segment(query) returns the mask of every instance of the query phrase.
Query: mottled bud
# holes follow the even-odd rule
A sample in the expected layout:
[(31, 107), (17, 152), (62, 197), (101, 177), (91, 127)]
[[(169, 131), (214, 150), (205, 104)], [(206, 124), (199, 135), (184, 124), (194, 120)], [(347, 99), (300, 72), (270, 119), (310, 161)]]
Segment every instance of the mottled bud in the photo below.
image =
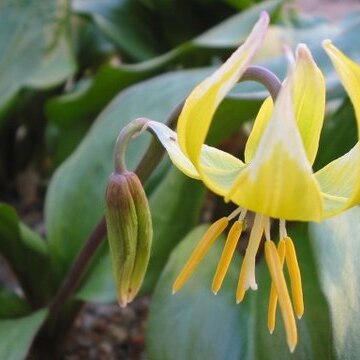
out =
[(118, 294), (118, 299), (120, 306), (124, 306), (133, 300), (140, 288), (145, 274), (149, 259), (152, 237), (152, 228), (151, 217), (148, 203), (145, 192), (139, 179), (135, 173), (129, 172), (124, 172), (117, 174), (112, 174), (109, 179), (108, 185), (105, 198), (105, 211), (110, 249), (111, 253), (114, 273)]

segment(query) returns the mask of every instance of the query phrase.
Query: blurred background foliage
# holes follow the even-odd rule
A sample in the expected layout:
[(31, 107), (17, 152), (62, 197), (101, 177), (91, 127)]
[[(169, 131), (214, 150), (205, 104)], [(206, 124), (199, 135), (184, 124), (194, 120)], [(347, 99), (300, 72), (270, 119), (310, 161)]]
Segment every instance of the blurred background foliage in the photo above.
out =
[[(331, 38), (337, 46), (355, 60), (360, 61), (360, 13), (353, 11), (348, 17), (335, 21), (317, 16), (304, 16), (295, 9), (291, 1), (211, 0), (36, 0), (3, 0), (0, 4), (0, 201), (0, 253), (16, 277), (16, 286), (4, 280), (0, 288), (0, 359), (23, 359), (42, 325), (34, 345), (41, 347), (41, 339), (61, 344), (61, 335), (72, 321), (83, 301), (113, 302), (116, 298), (106, 243), (98, 252), (80, 287), (56, 325), (45, 323), (48, 305), (90, 233), (103, 214), (103, 195), (112, 166), (112, 149), (118, 132), (125, 124), (141, 115), (164, 122), (171, 112), (186, 96), (190, 90), (242, 43), (262, 10), (269, 11), (272, 24), (256, 62), (271, 69), (282, 79), (286, 76), (286, 60), (283, 54), (283, 43), (294, 49), (298, 42), (306, 42), (327, 79), (328, 101), (327, 114), (315, 169), (349, 150), (356, 142), (354, 112), (321, 46), (323, 38)], [(154, 229), (154, 246), (142, 293), (151, 293), (156, 286), (150, 313), (148, 340), (149, 357), (156, 360), (193, 358), (202, 359), (229, 359), (229, 348), (232, 359), (285, 359), (289, 356), (282, 327), (271, 337), (265, 332), (268, 276), (261, 261), (259, 267), (260, 293), (250, 295), (244, 304), (236, 307), (233, 294), (238, 270), (233, 267), (223, 292), (215, 298), (210, 295), (209, 285), (216, 261), (215, 249), (184, 292), (172, 301), (169, 285), (203, 228), (199, 228), (182, 240), (198, 223), (212, 220), (228, 210), (216, 197), (209, 196), (200, 183), (187, 179), (170, 167), (166, 158), (145, 185), (151, 206)], [(354, 278), (352, 286), (358, 289), (356, 266), (347, 266), (337, 251), (327, 252), (327, 246), (335, 246), (337, 240), (346, 241), (348, 261), (359, 264), (358, 255), (350, 252), (360, 233), (352, 230), (357, 223), (357, 208), (351, 213), (319, 225), (294, 224), (293, 231), (299, 239), (296, 244), (304, 273), (306, 314), (301, 326), (300, 344), (292, 358), (301, 359), (356, 358), (359, 348), (355, 335), (344, 338), (344, 333), (359, 334), (359, 328), (349, 321), (353, 315), (358, 317), (360, 300), (355, 296), (350, 304), (339, 295), (348, 292), (344, 278)], [(240, 83), (217, 110), (208, 141), (241, 157), (249, 127), (266, 93), (262, 87), (251, 83)], [(150, 139), (145, 135), (129, 146), (128, 165), (135, 169)], [(343, 270), (342, 285), (329, 292), (329, 265)], [(348, 311), (345, 317), (339, 310), (343, 305)]]

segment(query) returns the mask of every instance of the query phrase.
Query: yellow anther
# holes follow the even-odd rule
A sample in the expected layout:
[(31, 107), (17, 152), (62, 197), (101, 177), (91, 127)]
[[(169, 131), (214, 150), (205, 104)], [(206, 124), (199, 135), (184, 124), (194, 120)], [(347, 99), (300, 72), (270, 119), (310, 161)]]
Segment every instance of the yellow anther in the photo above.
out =
[(219, 290), (221, 286), (229, 266), (235, 250), (242, 231), (242, 222), (235, 221), (230, 230), (219, 262), (217, 268), (213, 281), (212, 286), (212, 290), (216, 295)]
[(208, 229), (204, 235), (195, 248), (190, 257), (175, 281), (172, 289), (174, 293), (178, 291), (185, 283), (192, 274), (204, 257), (215, 241), (228, 225), (228, 221), (227, 217), (223, 217), (212, 224)]
[(249, 243), (247, 247), (246, 251), (241, 268), (240, 273), (236, 294), (236, 298), (237, 304), (243, 300), (245, 292), (249, 287), (256, 291), (257, 287), (255, 276), (255, 262), (256, 256), (260, 243), (264, 230), (265, 222), (267, 218), (261, 214), (257, 214), (255, 217), (253, 226), (250, 235)]
[(294, 311), (298, 318), (301, 318), (304, 312), (304, 307), (302, 285), (301, 276), (299, 268), (294, 245), (290, 237), (285, 237), (286, 251), (286, 261), (289, 273), (291, 285), (293, 303), (294, 305)]
[(265, 241), (265, 255), (271, 276), (273, 282), (277, 293), (281, 311), (285, 326), (287, 336), (287, 340), (290, 351), (293, 352), (296, 346), (297, 342), (297, 331), (295, 319), (289, 294), (287, 288), (285, 278), (283, 273), (281, 264), (279, 256), (275, 244), (271, 241)]
[[(269, 299), (268, 316), (268, 328), (270, 333), (272, 334), (275, 328), (276, 318), (276, 312), (278, 297), (275, 286), (275, 285), (272, 281), (271, 286), (270, 295)], [(278, 244), (277, 249), (278, 255), (280, 260), (281, 268), (282, 270), (284, 262), (285, 258), (285, 242), (284, 240), (280, 240)]]

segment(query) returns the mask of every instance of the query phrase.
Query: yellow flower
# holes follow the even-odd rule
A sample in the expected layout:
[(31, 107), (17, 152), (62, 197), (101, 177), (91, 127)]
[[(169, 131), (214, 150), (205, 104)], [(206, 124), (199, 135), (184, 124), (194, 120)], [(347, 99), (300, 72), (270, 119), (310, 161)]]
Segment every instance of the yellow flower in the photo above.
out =
[[(278, 301), (285, 325), (289, 347), (292, 352), (297, 344), (297, 329), (294, 313), (300, 318), (304, 311), (301, 277), (293, 243), (286, 231), (285, 220), (318, 221), (339, 213), (360, 202), (360, 157), (358, 145), (342, 157), (332, 162), (315, 174), (311, 168), (317, 153), (324, 116), (325, 102), (325, 85), (323, 75), (316, 65), (307, 47), (302, 44), (297, 47), (295, 59), (274, 104), (270, 96), (262, 105), (246, 145), (244, 162), (227, 153), (204, 144), (214, 113), (222, 100), (236, 83), (249, 65), (254, 54), (261, 44), (268, 25), (268, 15), (263, 13), (245, 43), (214, 73), (198, 85), (187, 98), (178, 121), (177, 133), (154, 121), (149, 121), (148, 125), (166, 148), (174, 164), (188, 176), (202, 180), (209, 189), (237, 205), (238, 209), (228, 216), (220, 219), (211, 225), (193, 252), (173, 286), (173, 292), (178, 291), (192, 274), (218, 236), (226, 229), (230, 221), (235, 220), (230, 229), (213, 281), (212, 289), (215, 294), (219, 291), (241, 234), (246, 211), (250, 210), (256, 213), (248, 244), (240, 272), (236, 298), (239, 303), (249, 288), (256, 290), (255, 259), (263, 234), (265, 234), (265, 255), (272, 281), (268, 315), (268, 326), (271, 334), (275, 327), (275, 314)], [(324, 45), (354, 105), (358, 122), (360, 118), (360, 67), (347, 58), (327, 40)], [(270, 237), (270, 218), (279, 219), (279, 240), (277, 248)], [(288, 268), (291, 291), (290, 297), (283, 271), (284, 262)]]

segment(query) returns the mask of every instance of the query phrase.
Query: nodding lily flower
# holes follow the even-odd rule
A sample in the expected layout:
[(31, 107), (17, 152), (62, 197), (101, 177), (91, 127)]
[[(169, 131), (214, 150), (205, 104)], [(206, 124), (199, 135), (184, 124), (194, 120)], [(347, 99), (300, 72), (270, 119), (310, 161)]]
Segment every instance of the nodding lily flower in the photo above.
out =
[[(245, 162), (225, 152), (204, 144), (214, 114), (221, 101), (238, 81), (249, 65), (256, 51), (261, 44), (269, 22), (267, 14), (263, 13), (244, 44), (215, 72), (198, 85), (187, 98), (179, 118), (176, 133), (161, 123), (149, 121), (147, 125), (154, 132), (168, 152), (172, 161), (184, 174), (202, 181), (212, 191), (237, 205), (237, 209), (231, 214), (218, 220), (210, 226), (197, 246), (173, 285), (173, 292), (178, 291), (186, 282), (214, 242), (233, 220), (213, 281), (212, 289), (215, 294), (219, 291), (241, 234), (247, 210), (256, 213), (240, 272), (236, 295), (237, 303), (241, 302), (247, 289), (256, 290), (255, 259), (263, 235), (265, 235), (265, 256), (272, 280), (268, 313), (268, 327), (271, 334), (274, 330), (276, 309), (279, 304), (285, 326), (289, 348), (293, 352), (297, 343), (297, 330), (294, 312), (300, 319), (304, 311), (301, 277), (293, 242), (286, 232), (286, 220), (311, 221), (318, 222), (325, 218), (339, 213), (360, 202), (360, 157), (358, 144), (348, 153), (314, 173), (312, 167), (317, 153), (325, 106), (325, 85), (323, 76), (305, 45), (301, 44), (297, 47), (295, 59), (274, 103), (270, 96), (262, 105), (245, 148)], [(327, 41), (324, 45), (355, 107), (357, 118), (360, 119), (360, 68)], [(270, 218), (279, 220), (279, 241), (277, 247), (270, 237)], [(290, 296), (283, 272), (284, 262), (289, 272), (291, 292)]]

